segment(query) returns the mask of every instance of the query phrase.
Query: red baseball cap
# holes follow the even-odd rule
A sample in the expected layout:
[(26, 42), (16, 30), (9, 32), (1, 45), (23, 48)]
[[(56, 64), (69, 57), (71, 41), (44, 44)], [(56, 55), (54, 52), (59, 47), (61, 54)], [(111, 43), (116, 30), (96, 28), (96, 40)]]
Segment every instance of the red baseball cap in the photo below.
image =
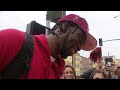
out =
[(68, 21), (70, 21), (76, 24), (81, 28), (82, 28), (83, 31), (84, 29), (85, 33), (86, 31), (87, 37), (85, 44), (80, 48), (83, 50), (89, 51), (94, 49), (97, 45), (97, 41), (89, 32), (88, 24), (86, 20), (85, 19), (80, 17), (80, 16), (74, 14), (71, 14), (67, 15), (59, 19), (57, 22)]

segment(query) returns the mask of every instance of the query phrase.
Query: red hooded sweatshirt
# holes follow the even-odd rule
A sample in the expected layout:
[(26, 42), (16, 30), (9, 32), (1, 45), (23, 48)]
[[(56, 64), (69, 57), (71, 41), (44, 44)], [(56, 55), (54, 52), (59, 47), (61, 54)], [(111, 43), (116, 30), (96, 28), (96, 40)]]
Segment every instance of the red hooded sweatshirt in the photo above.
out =
[[(65, 63), (63, 59), (59, 56), (58, 57), (55, 62), (51, 61), (50, 57), (51, 53), (50, 55), (50, 50), (49, 48), (47, 39), (45, 35), (41, 34), (42, 35), (36, 35), (32, 36), (34, 37), (34, 52), (31, 64), (31, 68), (27, 74), (27, 79), (59, 79), (62, 73), (62, 71), (64, 67)], [(7, 29), (5, 30), (1, 30), (0, 33), (0, 71), (2, 71), (5, 66), (10, 63), (10, 62), (17, 54), (20, 50), (24, 42), (25, 38), (24, 32), (14, 29)], [(21, 77), (18, 78), (25, 79), (26, 75), (22, 75)]]

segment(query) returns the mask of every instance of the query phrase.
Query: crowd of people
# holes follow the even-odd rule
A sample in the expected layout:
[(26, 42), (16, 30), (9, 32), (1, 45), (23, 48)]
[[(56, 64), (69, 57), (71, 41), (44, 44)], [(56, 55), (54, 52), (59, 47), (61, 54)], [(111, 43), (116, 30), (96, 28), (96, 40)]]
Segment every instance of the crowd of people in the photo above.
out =
[[(120, 68), (117, 63), (113, 62), (115, 61), (105, 63), (103, 60), (101, 53), (100, 47), (96, 48), (90, 53), (90, 58), (92, 61), (96, 66), (96, 67), (90, 69), (84, 72), (80, 77), (82, 79), (120, 79)], [(63, 74), (68, 71), (63, 70)], [(70, 71), (74, 71), (76, 70), (72, 70)], [(70, 72), (69, 75), (71, 75)]]
[(110, 66), (108, 64), (104, 65), (103, 62), (101, 62), (102, 64), (98, 67), (90, 69), (85, 72), (81, 75), (81, 78), (88, 79), (120, 79), (120, 70), (118, 65), (117, 67), (117, 63), (116, 65), (113, 61)]
[(62, 73), (61, 79), (120, 79), (120, 67), (118, 66), (116, 66), (118, 65), (113, 62), (112, 61), (111, 66), (107, 65), (104, 66), (103, 62), (99, 63), (96, 63), (100, 65), (96, 66), (98, 67), (92, 68), (86, 71), (81, 75), (80, 74), (80, 78), (76, 78), (76, 76), (75, 71), (73, 67), (69, 65), (66, 65), (63, 70), (63, 75)]

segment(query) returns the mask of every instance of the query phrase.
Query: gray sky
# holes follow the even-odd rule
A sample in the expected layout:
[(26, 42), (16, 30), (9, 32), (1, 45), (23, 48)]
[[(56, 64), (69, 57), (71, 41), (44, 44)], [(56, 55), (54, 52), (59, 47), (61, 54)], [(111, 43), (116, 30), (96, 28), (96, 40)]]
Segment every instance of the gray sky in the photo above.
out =
[[(89, 25), (89, 28), (90, 32), (97, 40), (97, 42), (100, 37), (101, 39), (102, 37), (103, 41), (107, 40), (116, 39), (120, 39), (120, 17), (114, 18), (115, 16), (120, 15), (120, 12), (118, 11), (67, 11), (66, 14), (76, 14), (86, 19)], [(33, 20), (34, 20), (41, 24), (46, 26), (46, 11), (0, 11), (0, 30), (8, 28), (15, 28), (25, 32), (26, 30), (26, 25), (32, 21)], [(110, 55), (114, 55), (118, 58), (120, 58), (120, 41), (112, 41), (110, 42), (104, 42), (102, 47), (102, 55), (105, 56), (109, 54)], [(80, 53), (82, 56), (89, 57), (90, 51), (80, 51)], [(55, 24), (53, 23), (52, 22), (50, 27), (51, 27)]]

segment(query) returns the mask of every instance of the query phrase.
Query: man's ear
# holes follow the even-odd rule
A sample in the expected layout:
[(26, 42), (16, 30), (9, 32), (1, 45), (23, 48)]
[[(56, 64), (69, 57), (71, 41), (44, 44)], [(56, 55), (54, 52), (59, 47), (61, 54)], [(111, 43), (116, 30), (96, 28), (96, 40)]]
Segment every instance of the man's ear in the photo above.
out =
[(70, 32), (71, 32), (73, 28), (70, 26), (68, 26), (66, 22), (63, 22), (62, 25), (63, 32), (61, 33)]
[(61, 26), (63, 30), (62, 34), (63, 33), (64, 33), (69, 30), (70, 32), (71, 30), (70, 31), (71, 27), (71, 26), (68, 25), (67, 22), (63, 22)]
[(67, 24), (63, 22), (61, 26), (62, 29), (61, 32), (64, 33), (67, 31)]

